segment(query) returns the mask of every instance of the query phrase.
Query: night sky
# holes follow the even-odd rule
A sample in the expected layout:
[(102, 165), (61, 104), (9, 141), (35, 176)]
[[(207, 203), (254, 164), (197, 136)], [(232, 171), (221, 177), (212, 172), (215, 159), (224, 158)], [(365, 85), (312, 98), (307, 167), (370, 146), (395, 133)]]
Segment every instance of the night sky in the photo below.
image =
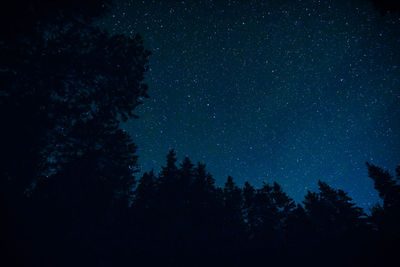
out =
[(151, 50), (150, 69), (146, 76), (150, 98), (135, 111), (141, 117), (123, 125), (138, 146), (139, 164), (142, 171), (160, 170), (169, 149), (174, 148), (180, 161), (187, 155), (194, 162), (200, 161), (207, 164), (208, 171), (217, 179), (217, 185), (222, 185), (230, 174), (241, 187), (246, 180), (256, 186), (276, 180), (295, 201), (301, 201), (308, 190), (315, 190), (319, 179), (344, 190), (363, 208), (372, 207), (379, 197), (367, 175), (366, 161), (393, 171), (400, 162), (400, 15), (382, 15), (366, 1), (313, 1), (309, 0), (297, 1), (232, 1), (201, 0), (195, 1), (127, 1), (118, 3), (104, 25), (115, 33), (140, 34), (143, 38), (147, 49)]

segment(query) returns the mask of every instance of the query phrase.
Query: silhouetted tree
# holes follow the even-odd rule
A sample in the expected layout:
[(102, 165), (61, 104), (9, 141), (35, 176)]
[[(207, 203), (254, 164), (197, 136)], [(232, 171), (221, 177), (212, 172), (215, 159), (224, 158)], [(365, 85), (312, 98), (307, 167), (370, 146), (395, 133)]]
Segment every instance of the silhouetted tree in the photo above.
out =
[(376, 227), (384, 234), (386, 238), (400, 239), (400, 186), (398, 182), (399, 180), (399, 167), (396, 168), (397, 181), (389, 172), (382, 169), (374, 165), (367, 163), (369, 177), (374, 181), (374, 185), (379, 194), (383, 201), (383, 206), (376, 205), (372, 211), (372, 219)]
[(162, 167), (162, 171), (160, 175), (160, 181), (159, 179), (160, 185), (163, 185), (168, 183), (173, 181), (171, 180), (177, 179), (178, 171), (178, 169), (176, 165), (177, 160), (175, 151), (171, 149), (167, 155), (166, 167)]
[(223, 209), (223, 222), (222, 237), (225, 244), (225, 248), (235, 251), (240, 249), (244, 238), (245, 228), (243, 222), (242, 206), (243, 204), (242, 200), (241, 189), (236, 186), (231, 176), (228, 177), (223, 189), (223, 198), (224, 202)]
[(365, 215), (362, 210), (353, 203), (351, 198), (342, 190), (335, 190), (324, 182), (318, 181), (319, 193), (314, 193), (308, 192), (305, 198), (304, 203), (310, 226), (309, 231), (308, 242), (310, 250), (318, 251), (319, 259), (326, 257), (332, 257), (336, 255), (334, 259), (330, 262), (330, 266), (339, 264), (346, 265), (350, 264), (346, 259), (351, 259), (358, 258), (362, 251), (361, 242), (359, 242), (360, 237), (364, 234)]
[[(2, 217), (10, 219), (2, 230), (8, 241), (19, 242), (18, 246), (23, 248), (25, 256), (31, 253), (39, 265), (46, 263), (39, 260), (50, 260), (42, 253), (48, 249), (47, 257), (54, 252), (52, 265), (61, 265), (61, 255), (73, 247), (76, 257), (69, 257), (70, 262), (77, 258), (98, 259), (99, 265), (106, 259), (92, 255), (108, 254), (117, 250), (106, 244), (120, 237), (116, 226), (123, 216), (123, 211), (130, 201), (136, 168), (135, 148), (129, 136), (118, 127), (119, 122), (134, 116), (133, 111), (146, 96), (146, 85), (142, 83), (149, 53), (144, 48), (140, 37), (129, 38), (121, 35), (112, 36), (92, 24), (93, 19), (104, 13), (106, 1), (17, 1), (1, 11), (9, 21), (1, 25), (0, 50), (0, 119), (2, 126), (0, 142), (1, 149), (0, 176), (1, 201), (5, 208), (1, 210)], [(30, 236), (31, 240), (42, 240), (37, 244), (25, 242), (23, 236)], [(112, 238), (108, 233), (112, 224), (114, 228)], [(49, 244), (63, 244), (61, 249)], [(105, 250), (110, 253), (100, 253)], [(83, 251), (87, 252), (83, 258)]]
[(156, 193), (156, 178), (152, 169), (149, 173), (144, 173), (142, 177), (139, 181), (138, 185), (135, 191), (135, 198), (133, 206), (135, 208), (136, 212), (141, 212), (142, 210), (147, 212), (151, 212), (155, 205)]
[(214, 250), (217, 241), (218, 227), (221, 223), (220, 218), (220, 212), (223, 205), (219, 201), (214, 183), (215, 181), (211, 174), (207, 173), (206, 168), (204, 164), (198, 163), (194, 170), (194, 177), (190, 192), (190, 196), (189, 200), (190, 206), (190, 220), (193, 227), (194, 235), (193, 239), (197, 244), (198, 248), (205, 250)]
[[(140, 251), (140, 254), (144, 254), (145, 251), (154, 250), (156, 246), (154, 245), (157, 240), (158, 231), (159, 215), (158, 203), (159, 199), (157, 188), (157, 178), (152, 170), (148, 173), (144, 173), (138, 183), (138, 185), (135, 191), (134, 198), (130, 211), (128, 232), (125, 234), (129, 234), (130, 244), (133, 251)], [(132, 254), (132, 250), (128, 252)]]
[[(33, 176), (40, 178), (51, 175), (59, 169), (70, 158), (82, 153), (79, 149), (84, 142), (82, 133), (93, 124), (116, 128), (120, 119), (125, 120), (134, 114), (131, 113), (145, 95), (146, 87), (141, 83), (148, 54), (142, 47), (140, 37), (130, 39), (123, 36), (110, 36), (98, 30), (82, 25), (74, 24), (63, 30), (54, 29), (51, 39), (41, 36), (41, 43), (22, 48), (21, 54), (27, 56), (15, 60), (14, 66), (10, 67), (7, 73), (13, 76), (13, 82), (4, 85), (5, 91), (1, 98), (2, 121), (7, 130), (2, 132), (4, 141), (2, 153), (8, 154), (7, 160), (2, 163), (2, 175), (13, 181), (16, 176), (20, 180), (27, 179), (25, 172), (32, 178), (24, 183), (26, 189), (35, 181)], [(29, 168), (21, 168), (22, 163)]]
[(310, 232), (310, 228), (311, 224), (310, 225), (309, 219), (305, 210), (301, 204), (297, 204), (295, 208), (288, 214), (286, 224), (286, 235), (288, 246), (292, 248), (297, 250), (301, 249), (301, 245), (308, 241), (307, 239), (309, 238), (308, 233)]
[[(166, 164), (159, 174), (144, 173), (136, 187), (134, 175), (137, 171), (136, 148), (128, 134), (119, 128), (119, 123), (135, 116), (133, 112), (146, 96), (147, 87), (143, 82), (149, 54), (144, 48), (140, 36), (131, 38), (121, 35), (111, 35), (93, 25), (93, 21), (107, 11), (110, 1), (34, 1), (16, 0), (9, 8), (0, 9), (0, 107), (1, 132), (0, 141), (0, 178), (1, 252), (7, 265), (35, 266), (119, 266), (127, 264), (189, 266), (194, 265), (249, 266), (261, 261), (275, 265), (306, 265), (367, 266), (372, 264), (384, 266), (395, 260), (400, 238), (400, 165), (396, 170), (396, 178), (377, 166), (367, 164), (369, 173), (382, 200), (382, 205), (375, 206), (368, 218), (344, 191), (334, 189), (325, 183), (319, 181), (319, 192), (308, 192), (302, 205), (296, 205), (277, 183), (256, 189), (246, 181), (243, 189), (239, 188), (230, 176), (222, 188), (215, 186), (215, 180), (202, 163), (194, 165), (187, 156), (178, 167), (174, 150), (169, 151)], [(384, 1), (385, 11), (394, 9)]]
[(244, 187), (242, 191), (243, 195), (243, 212), (244, 220), (248, 228), (248, 233), (249, 231), (250, 238), (254, 238), (251, 236), (252, 222), (252, 218), (250, 218), (250, 217), (254, 203), (255, 197), (255, 193), (256, 191), (253, 186), (252, 186), (247, 182), (245, 182)]
[(333, 235), (337, 235), (339, 230), (345, 232), (356, 227), (361, 223), (361, 219), (364, 214), (361, 208), (355, 206), (350, 197), (343, 191), (334, 189), (324, 182), (318, 181), (319, 189), (319, 193), (314, 193), (308, 192), (304, 202), (308, 214), (314, 219), (316, 223), (328, 228), (320, 230), (328, 234)]
[(249, 211), (249, 222), (251, 226), (251, 231), (257, 247), (277, 248), (282, 246), (284, 234), (284, 225), (287, 217), (286, 210), (290, 206), (292, 201), (282, 192), (280, 186), (276, 183), (272, 186), (264, 184), (262, 188), (257, 190), (254, 198), (254, 202)]

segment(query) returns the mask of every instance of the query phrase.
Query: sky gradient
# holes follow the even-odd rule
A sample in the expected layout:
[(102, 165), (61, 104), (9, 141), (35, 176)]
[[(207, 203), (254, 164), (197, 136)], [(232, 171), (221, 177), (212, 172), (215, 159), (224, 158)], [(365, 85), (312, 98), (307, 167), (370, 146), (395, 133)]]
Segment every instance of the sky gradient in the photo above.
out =
[(150, 69), (146, 76), (150, 97), (136, 112), (141, 118), (129, 121), (123, 125), (138, 146), (139, 164), (143, 172), (154, 168), (157, 172), (165, 162), (165, 156), (171, 148), (175, 148), (179, 161), (186, 155), (193, 161), (204, 162), (220, 186), (230, 174), (240, 186), (247, 180), (256, 187), (276, 180), (295, 201), (301, 201), (308, 190), (315, 190), (319, 179), (345, 191), (362, 207), (370, 209), (379, 198), (367, 174), (366, 161), (393, 171), (400, 161), (400, 20), (398, 15), (383, 16), (364, 1), (262, 1), (202, 1), (124, 1), (117, 4), (109, 18), (102, 23), (114, 33), (139, 34), (143, 37), (146, 48), (151, 50)]

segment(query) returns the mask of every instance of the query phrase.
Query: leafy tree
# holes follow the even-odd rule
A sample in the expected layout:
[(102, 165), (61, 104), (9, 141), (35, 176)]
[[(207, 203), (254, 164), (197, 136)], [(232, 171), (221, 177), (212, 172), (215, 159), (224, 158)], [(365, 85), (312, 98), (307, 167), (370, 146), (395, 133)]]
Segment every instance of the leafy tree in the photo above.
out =
[[(1, 165), (4, 177), (26, 179), (26, 175), (20, 171), (20, 164), (28, 163), (29, 168), (21, 168), (26, 172), (39, 178), (53, 174), (71, 157), (75, 157), (81, 146), (84, 142), (82, 132), (94, 124), (117, 128), (120, 116), (125, 121), (129, 116), (133, 116), (132, 112), (145, 96), (146, 86), (141, 83), (148, 54), (143, 48), (139, 35), (134, 40), (121, 36), (109, 36), (98, 29), (75, 23), (60, 29), (53, 29), (50, 37), (41, 36), (39, 41), (26, 47), (21, 47), (21, 58), (14, 59), (14, 66), (10, 66), (7, 73), (12, 77), (13, 83), (8, 82), (2, 86), (6, 89), (1, 98), (2, 121), (8, 131), (3, 131), (5, 140), (3, 153), (7, 153), (9, 159)], [(33, 181), (27, 181), (26, 188)], [(41, 35), (51, 34), (46, 32)]]
[[(100, 250), (115, 251), (103, 241), (109, 237), (105, 229), (116, 226), (123, 209), (130, 201), (136, 168), (135, 146), (128, 135), (118, 127), (119, 122), (134, 116), (133, 111), (147, 96), (143, 76), (147, 68), (147, 59), (149, 52), (144, 49), (140, 35), (133, 38), (120, 35), (111, 35), (92, 24), (93, 19), (105, 13), (107, 1), (28, 1), (17, 0), (9, 8), (0, 10), (9, 21), (0, 25), (0, 121), (2, 125), (0, 140), (1, 151), (0, 174), (1, 203), (6, 207), (1, 210), (2, 217), (10, 219), (2, 229), (13, 242), (20, 242), (19, 246), (25, 249), (24, 254), (36, 252), (39, 259), (47, 247), (50, 255), (58, 246), (47, 246), (52, 242), (75, 248), (81, 252), (87, 250), (99, 256)], [(23, 245), (22, 238), (27, 232), (35, 240), (42, 240), (37, 244)], [(60, 249), (52, 264), (59, 265), (61, 257), (68, 249)], [(117, 228), (113, 228), (115, 238), (119, 238)]]
[[(113, 181), (115, 193), (119, 194), (123, 191), (128, 194), (136, 164), (135, 149), (127, 134), (118, 129), (118, 122), (134, 116), (133, 111), (146, 96), (146, 85), (142, 83), (144, 73), (147, 69), (147, 59), (149, 52), (144, 49), (140, 36), (130, 38), (120, 35), (112, 36), (89, 23), (93, 17), (103, 13), (103, 7), (95, 6), (93, 11), (85, 8), (86, 4), (78, 5), (78, 1), (33, 1), (19, 1), (22, 14), (27, 13), (20, 21), (14, 21), (15, 32), (6, 32), (11, 36), (3, 35), (0, 43), (2, 63), (0, 81), (0, 118), (3, 128), (0, 140), (2, 160), (0, 166), (1, 185), (8, 197), (20, 198), (25, 194), (31, 192), (34, 187), (63, 169), (70, 162), (76, 162), (78, 158), (101, 157), (91, 160), (98, 163), (98, 169), (102, 169), (106, 158), (113, 154), (113, 162), (122, 167), (117, 170), (110, 161), (107, 167), (117, 178)], [(121, 143), (114, 147), (122, 149), (118, 152), (110, 146), (114, 139)], [(25, 28), (20, 25), (21, 22), (32, 22)], [(121, 172), (126, 173), (121, 178)], [(129, 166), (132, 170), (126, 171)]]

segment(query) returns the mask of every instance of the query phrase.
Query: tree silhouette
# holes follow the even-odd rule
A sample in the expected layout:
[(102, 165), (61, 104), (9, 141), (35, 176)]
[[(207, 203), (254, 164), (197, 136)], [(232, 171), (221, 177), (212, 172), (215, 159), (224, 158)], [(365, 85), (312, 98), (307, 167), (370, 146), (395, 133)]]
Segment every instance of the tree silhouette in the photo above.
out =
[(247, 226), (248, 236), (249, 234), (250, 239), (254, 238), (252, 231), (254, 229), (256, 222), (254, 218), (251, 216), (255, 215), (251, 212), (253, 212), (253, 207), (255, 199), (255, 193), (256, 191), (253, 186), (251, 186), (249, 182), (245, 182), (243, 190), (243, 212), (244, 220)]
[(305, 197), (304, 204), (306, 213), (308, 217), (308, 222), (310, 225), (308, 235), (309, 240), (308, 242), (310, 250), (317, 251), (319, 255), (318, 259), (335, 256), (330, 265), (344, 264), (343, 263), (349, 264), (352, 262), (346, 262), (347, 259), (354, 259), (360, 257), (364, 248), (360, 238), (365, 232), (365, 215), (361, 208), (357, 207), (347, 195), (344, 191), (334, 189), (324, 182), (318, 181), (319, 193), (313, 193), (309, 192)]
[(197, 244), (198, 247), (204, 251), (209, 250), (213, 251), (213, 247), (217, 241), (218, 226), (221, 225), (220, 217), (221, 204), (218, 199), (216, 189), (214, 184), (215, 182), (214, 178), (206, 171), (206, 167), (204, 164), (198, 163), (194, 170), (194, 177), (190, 192), (190, 196), (189, 200), (190, 206), (190, 220), (193, 227), (193, 239)]
[(295, 207), (293, 200), (288, 197), (282, 190), (280, 186), (276, 183), (271, 186), (265, 183), (262, 188), (255, 190), (246, 182), (244, 190), (245, 213), (247, 216), (247, 224), (249, 231), (249, 237), (251, 241), (252, 250), (265, 251), (269, 251), (271, 260), (272, 261), (276, 260), (277, 255), (277, 251), (282, 249), (286, 241), (286, 235), (288, 219), (289, 215)]
[[(144, 73), (147, 69), (147, 59), (149, 52), (144, 49), (140, 36), (130, 38), (120, 35), (112, 36), (90, 23), (107, 9), (102, 4), (110, 1), (90, 1), (83, 3), (76, 1), (17, 1), (15, 5), (1, 11), (9, 21), (1, 26), (0, 118), (2, 126), (1, 137), (0, 189), (2, 206), (1, 215), (7, 219), (1, 233), (9, 243), (18, 242), (24, 256), (31, 255), (32, 260), (30, 264), (71, 265), (74, 260), (95, 259), (99, 265), (117, 250), (111, 244), (120, 237), (116, 221), (124, 218), (122, 210), (130, 203), (136, 168), (135, 146), (128, 135), (118, 127), (119, 122), (134, 116), (133, 111), (146, 96), (146, 85), (142, 82)], [(68, 250), (75, 252), (64, 262), (60, 262)], [(113, 235), (108, 234), (112, 224)], [(44, 251), (48, 251), (48, 257), (43, 257)], [(36, 245), (33, 240), (41, 240)], [(92, 10), (86, 4), (93, 5)]]
[(224, 249), (236, 251), (240, 251), (241, 246), (243, 241), (245, 229), (243, 222), (242, 205), (243, 205), (242, 200), (241, 189), (236, 186), (231, 176), (228, 177), (223, 189), (223, 225), (221, 230), (222, 232), (222, 240), (224, 243)]
[(146, 71), (149, 52), (144, 49), (140, 35), (131, 38), (121, 35), (111, 35), (93, 25), (94, 20), (106, 13), (112, 1), (33, 1), (17, 0), (8, 8), (0, 9), (0, 120), (2, 127), (0, 139), (0, 214), (2, 219), (0, 228), (2, 260), (9, 266), (90, 266), (155, 265), (188, 266), (200, 265), (250, 266), (262, 263), (271, 265), (346, 266), (387, 266), (396, 259), (400, 238), (400, 166), (396, 168), (396, 178), (377, 166), (367, 164), (369, 174), (383, 203), (375, 206), (369, 216), (362, 211), (343, 190), (335, 189), (320, 180), (318, 192), (308, 192), (302, 205), (294, 202), (277, 183), (263, 184), (261, 188), (254, 188), (248, 181), (240, 189), (230, 175), (222, 187), (216, 186), (214, 178), (202, 163), (193, 164), (187, 156), (178, 166), (175, 150), (170, 150), (160, 173), (155, 174), (153, 170), (142, 175), (137, 185), (134, 176), (138, 171), (136, 148), (129, 135), (119, 128), (119, 123), (135, 116), (133, 111), (147, 96), (143, 76)]
[(371, 211), (371, 215), (368, 219), (372, 225), (373, 229), (370, 239), (372, 244), (369, 250), (369, 256), (367, 260), (371, 266), (390, 266), (393, 262), (397, 261), (397, 252), (400, 247), (400, 230), (399, 226), (400, 220), (400, 188), (398, 183), (400, 176), (399, 174), (400, 166), (396, 167), (396, 179), (387, 171), (372, 164), (367, 163), (368, 172), (368, 176), (373, 180), (375, 188), (378, 192), (382, 200), (383, 204), (377, 204)]
[[(56, 28), (52, 39), (41, 36), (40, 43), (23, 48), (22, 58), (15, 60), (15, 64), (6, 73), (13, 76), (13, 83), (4, 84), (5, 92), (1, 97), (2, 119), (7, 131), (2, 131), (5, 148), (2, 152), (9, 156), (2, 166), (3, 177), (17, 176), (21, 179), (26, 176), (19, 170), (23, 169), (31, 175), (35, 174), (39, 178), (54, 174), (69, 157), (74, 157), (84, 142), (83, 128), (88, 129), (94, 124), (116, 128), (120, 119), (126, 120), (129, 116), (133, 116), (132, 112), (145, 96), (146, 87), (141, 83), (148, 53), (142, 47), (140, 37), (132, 39), (121, 36), (112, 36), (90, 27), (76, 23), (65, 27), (65, 32)], [(26, 164), (32, 168), (21, 168), (19, 164)], [(25, 187), (29, 187), (32, 181), (27, 181)], [(24, 123), (28, 119), (30, 123)]]
[(388, 172), (377, 166), (367, 163), (369, 177), (374, 181), (374, 185), (383, 201), (383, 206), (377, 204), (372, 211), (372, 220), (374, 224), (384, 236), (387, 239), (400, 240), (400, 187), (398, 183), (400, 177), (399, 173), (400, 167), (396, 168), (396, 179)]
[[(156, 178), (152, 169), (149, 173), (144, 173), (142, 177), (139, 181), (138, 185), (135, 191), (135, 199), (133, 207), (138, 211), (135, 212), (144, 212), (149, 213), (155, 207), (156, 189)], [(142, 216), (137, 216), (140, 217)]]

